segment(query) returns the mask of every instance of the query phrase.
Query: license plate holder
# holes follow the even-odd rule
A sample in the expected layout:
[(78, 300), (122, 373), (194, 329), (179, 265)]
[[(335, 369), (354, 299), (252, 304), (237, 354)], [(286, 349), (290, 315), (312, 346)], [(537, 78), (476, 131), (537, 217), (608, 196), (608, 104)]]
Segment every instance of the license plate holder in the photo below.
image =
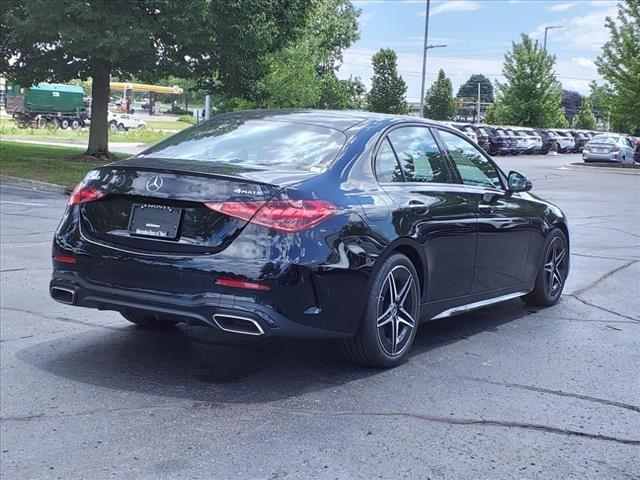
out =
[(142, 204), (134, 204), (132, 207), (129, 225), (129, 231), (131, 235), (138, 236), (162, 239), (173, 240), (177, 239), (182, 213), (182, 209), (164, 205)]

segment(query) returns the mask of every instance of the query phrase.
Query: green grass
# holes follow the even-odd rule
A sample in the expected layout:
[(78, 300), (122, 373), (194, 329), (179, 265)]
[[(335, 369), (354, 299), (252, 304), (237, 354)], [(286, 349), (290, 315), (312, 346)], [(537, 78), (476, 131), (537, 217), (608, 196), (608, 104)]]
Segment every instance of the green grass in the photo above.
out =
[[(30, 138), (43, 140), (64, 141), (86, 143), (89, 137), (89, 129), (72, 130), (50, 129), (20, 128), (15, 127), (13, 123), (2, 122), (0, 125), (0, 137), (4, 140), (11, 140), (12, 137), (17, 138)], [(130, 130), (127, 132), (109, 132), (109, 142), (129, 142), (147, 144), (154, 144), (168, 137), (171, 133), (164, 131), (149, 129), (144, 129)], [(179, 124), (189, 126), (181, 122), (175, 122)]]
[[(83, 179), (87, 172), (96, 166), (104, 164), (90, 157), (83, 156), (84, 149), (52, 146), (36, 145), (11, 142), (3, 140), (0, 144), (0, 174), (13, 176), (52, 183), (72, 188)], [(125, 154), (115, 153), (117, 157), (122, 159), (129, 156)]]
[(150, 120), (146, 122), (149, 129), (156, 129), (173, 130), (178, 131), (186, 128), (192, 125), (186, 122), (178, 121), (172, 121)]

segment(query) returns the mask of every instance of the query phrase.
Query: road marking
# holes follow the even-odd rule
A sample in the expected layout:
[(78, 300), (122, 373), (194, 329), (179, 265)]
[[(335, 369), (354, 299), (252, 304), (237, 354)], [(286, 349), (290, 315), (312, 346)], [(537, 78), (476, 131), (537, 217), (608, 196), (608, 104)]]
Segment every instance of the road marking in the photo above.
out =
[(18, 202), (1, 200), (0, 203), (13, 204), (20, 205), (31, 206), (44, 207), (48, 205), (38, 203), (22, 202)]

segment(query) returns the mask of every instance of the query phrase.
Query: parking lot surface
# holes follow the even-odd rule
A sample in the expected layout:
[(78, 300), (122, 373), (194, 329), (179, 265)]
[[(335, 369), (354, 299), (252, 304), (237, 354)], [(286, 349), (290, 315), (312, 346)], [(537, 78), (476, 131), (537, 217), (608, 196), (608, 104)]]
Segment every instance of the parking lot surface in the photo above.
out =
[(226, 335), (207, 328), (183, 327), (154, 333), (131, 325), (115, 313), (80, 309), (56, 303), (48, 295), (51, 237), (64, 209), (66, 197), (1, 186), (0, 459), (3, 479), (163, 478), (262, 479), (338, 478), (431, 479), (640, 479), (640, 174), (562, 167), (578, 160), (578, 155), (497, 157), (504, 170), (518, 170), (532, 178), (535, 193), (563, 208), (569, 219), (571, 235), (571, 274), (559, 305), (542, 311), (514, 301), (420, 326), (409, 363), (392, 370), (371, 370), (345, 365), (330, 342), (270, 341)]

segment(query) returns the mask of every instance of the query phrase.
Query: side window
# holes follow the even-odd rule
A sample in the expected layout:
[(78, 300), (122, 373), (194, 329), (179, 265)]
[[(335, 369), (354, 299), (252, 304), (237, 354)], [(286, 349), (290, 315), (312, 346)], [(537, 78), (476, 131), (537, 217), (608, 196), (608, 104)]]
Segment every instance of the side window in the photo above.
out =
[(479, 186), (493, 188), (501, 188), (501, 184), (498, 172), (494, 166), (479, 150), (466, 140), (461, 137), (445, 131), (439, 131), (440, 136), (447, 147), (465, 185)]
[(389, 142), (386, 138), (378, 151), (376, 158), (376, 175), (379, 182), (403, 182), (404, 180), (402, 173), (395, 154)]
[(396, 152), (406, 181), (411, 182), (452, 183), (451, 175), (445, 159), (429, 129), (424, 127), (404, 127), (393, 130), (389, 133), (388, 137)]

